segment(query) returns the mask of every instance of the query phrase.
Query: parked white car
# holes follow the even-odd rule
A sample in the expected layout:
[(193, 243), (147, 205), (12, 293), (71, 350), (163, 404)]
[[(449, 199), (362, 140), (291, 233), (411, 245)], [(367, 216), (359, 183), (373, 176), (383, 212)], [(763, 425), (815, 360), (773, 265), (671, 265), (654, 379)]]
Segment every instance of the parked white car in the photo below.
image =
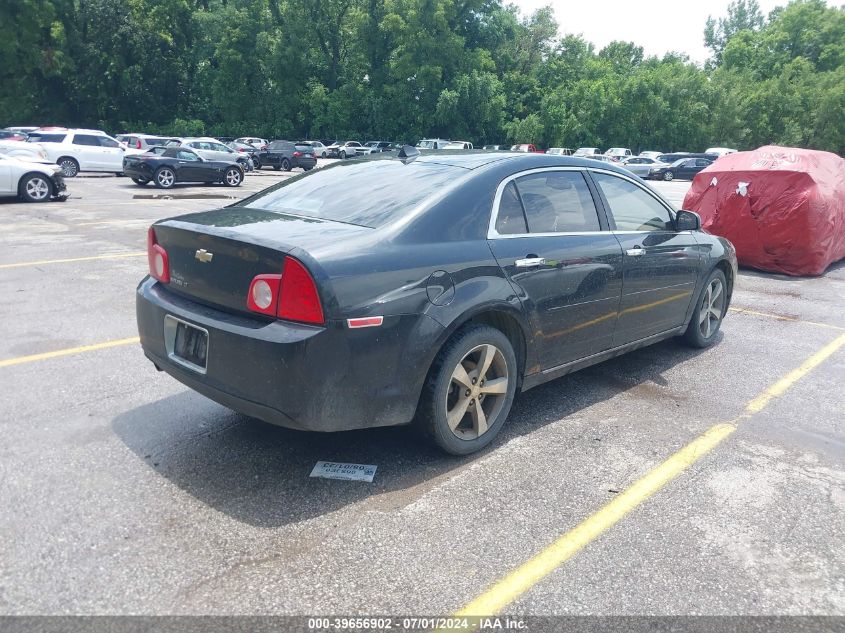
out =
[(581, 147), (576, 150), (573, 156), (578, 157), (590, 157), (601, 154), (599, 148), (591, 147)]
[(43, 148), (36, 144), (17, 141), (0, 141), (0, 153), (10, 157), (14, 157), (25, 160), (29, 160), (37, 162), (42, 161), (48, 161), (47, 154)]
[(635, 156), (624, 159), (621, 164), (624, 168), (638, 176), (645, 178), (650, 174), (651, 169), (664, 166), (666, 165), (658, 161), (654, 158), (643, 156)]
[(269, 140), (265, 139), (253, 137), (241, 137), (234, 140), (238, 142), (251, 145), (257, 149), (262, 150), (266, 149), (269, 144)]
[(620, 162), (628, 157), (633, 156), (633, 152), (628, 148), (611, 147), (603, 154), (609, 157), (616, 162)]
[(659, 151), (641, 151), (639, 155), (641, 157), (647, 158), (656, 159), (664, 153)]
[(80, 172), (109, 172), (117, 174), (122, 173), (123, 159), (125, 155), (143, 153), (141, 150), (127, 149), (112, 137), (98, 130), (63, 130), (43, 132), (34, 139), (46, 152), (48, 160), (59, 165), (65, 177), (74, 177)]
[(0, 153), (0, 196), (16, 196), (27, 202), (43, 202), (53, 198), (61, 198), (66, 196), (66, 188), (61, 168), (55, 164), (18, 159)]
[(473, 144), (467, 141), (451, 141), (444, 146), (443, 149), (452, 150), (470, 150), (474, 149)]
[(136, 133), (117, 134), (115, 138), (120, 142), (123, 143), (129, 148), (148, 151), (152, 147), (166, 145), (171, 137), (165, 137)]
[(419, 149), (431, 150), (435, 150), (444, 149), (451, 141), (443, 139), (422, 139), (417, 143), (416, 147)]
[(733, 153), (737, 153), (737, 150), (735, 149), (720, 147), (715, 147), (706, 149), (704, 154), (713, 154), (719, 157)]

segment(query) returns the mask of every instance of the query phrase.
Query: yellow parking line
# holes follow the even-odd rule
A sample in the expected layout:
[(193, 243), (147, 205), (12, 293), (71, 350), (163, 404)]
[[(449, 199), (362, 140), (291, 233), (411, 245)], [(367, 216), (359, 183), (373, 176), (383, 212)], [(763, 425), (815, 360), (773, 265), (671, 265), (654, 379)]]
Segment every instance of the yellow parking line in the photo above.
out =
[(0, 264), (0, 269), (7, 269), (32, 266), (89, 261), (98, 260), (128, 258), (146, 256), (147, 252), (130, 252), (126, 253), (117, 253), (75, 258), (71, 258), (47, 260), (41, 260), (4, 264)]
[(563, 535), (535, 556), (514, 570), (456, 613), (458, 617), (481, 616), (497, 614), (617, 523), (698, 461), (732, 434), (740, 421), (762, 411), (772, 399), (782, 395), (799, 380), (845, 345), (845, 333), (813, 354), (800, 366), (787, 374), (747, 404), (743, 413), (732, 421), (715, 425), (650, 471), (597, 512)]
[(60, 357), (132, 344), (141, 342), (138, 336), (129, 338), (113, 340), (100, 343), (58, 350), (3, 360), (0, 360), (0, 368), (15, 365)]
[(804, 320), (794, 317), (757, 311), (745, 308), (736, 307), (732, 307), (728, 310), (736, 313), (764, 317), (783, 321), (801, 323), (834, 330), (845, 331), (845, 327), (838, 326), (830, 324)]

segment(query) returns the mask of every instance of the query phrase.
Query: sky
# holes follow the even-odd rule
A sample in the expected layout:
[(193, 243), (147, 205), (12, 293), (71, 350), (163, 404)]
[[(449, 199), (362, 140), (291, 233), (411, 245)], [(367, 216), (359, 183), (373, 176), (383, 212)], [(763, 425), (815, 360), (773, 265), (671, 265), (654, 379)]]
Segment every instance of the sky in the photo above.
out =
[[(594, 42), (597, 51), (613, 40), (631, 41), (644, 48), (645, 54), (661, 56), (668, 51), (685, 52), (694, 62), (703, 63), (709, 55), (703, 43), (703, 32), (707, 16), (725, 17), (729, 0), (505, 0), (506, 5), (511, 2), (519, 7), (525, 17), (544, 5), (551, 5), (554, 9), (561, 35), (568, 33), (580, 33), (589, 41)], [(786, 0), (758, 0), (762, 13), (767, 16), (773, 8), (787, 4)]]

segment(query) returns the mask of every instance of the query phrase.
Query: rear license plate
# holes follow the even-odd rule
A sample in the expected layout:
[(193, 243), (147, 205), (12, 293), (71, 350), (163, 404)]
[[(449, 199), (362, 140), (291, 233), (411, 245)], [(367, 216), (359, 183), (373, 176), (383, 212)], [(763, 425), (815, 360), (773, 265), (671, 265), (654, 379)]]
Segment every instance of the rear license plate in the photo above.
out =
[(169, 358), (173, 361), (201, 373), (205, 373), (207, 364), (208, 336), (208, 331), (167, 314), (165, 318), (165, 342)]
[(204, 368), (206, 367), (206, 360), (208, 337), (207, 332), (194, 327), (180, 321), (177, 325), (174, 349), (174, 354), (178, 357), (194, 365)]

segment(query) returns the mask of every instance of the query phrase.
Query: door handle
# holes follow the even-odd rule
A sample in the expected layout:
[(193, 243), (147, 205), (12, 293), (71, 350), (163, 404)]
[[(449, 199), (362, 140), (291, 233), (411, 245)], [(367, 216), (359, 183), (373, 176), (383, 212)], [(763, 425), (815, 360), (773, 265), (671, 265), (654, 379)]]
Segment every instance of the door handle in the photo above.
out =
[(532, 267), (541, 266), (546, 263), (546, 259), (542, 257), (532, 257), (530, 256), (525, 258), (516, 260), (514, 265), (518, 268), (528, 268)]
[(638, 245), (633, 248), (626, 250), (626, 254), (632, 257), (636, 257), (644, 255), (647, 251), (642, 247)]

